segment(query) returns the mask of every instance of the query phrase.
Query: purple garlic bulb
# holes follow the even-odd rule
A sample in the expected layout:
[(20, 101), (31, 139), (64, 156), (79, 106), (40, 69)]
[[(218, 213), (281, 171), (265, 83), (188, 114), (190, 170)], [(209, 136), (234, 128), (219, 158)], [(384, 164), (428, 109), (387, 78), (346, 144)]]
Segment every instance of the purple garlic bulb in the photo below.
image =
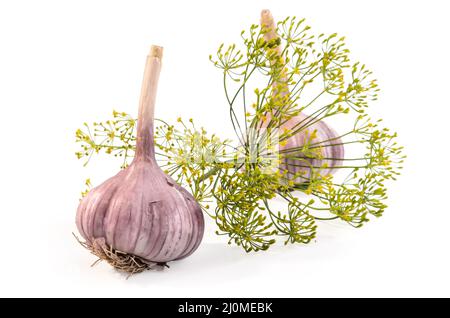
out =
[[(296, 183), (305, 183), (318, 174), (323, 175), (334, 173), (341, 164), (344, 157), (344, 147), (341, 139), (338, 133), (322, 120), (302, 113), (287, 120), (281, 119), (282, 124), (277, 127), (282, 134), (285, 131), (291, 131), (295, 133), (283, 142), (280, 143), (279, 150), (282, 157), (280, 169), (287, 173), (287, 179)], [(283, 68), (279, 75), (279, 79), (273, 83), (272, 98), (276, 101), (289, 101), (289, 91), (286, 76), (287, 68)], [(264, 39), (268, 42), (275, 40), (279, 37), (277, 33), (273, 16), (269, 10), (262, 10), (261, 15), (261, 26), (264, 31)], [(277, 63), (284, 64), (281, 45), (267, 49), (271, 58), (270, 62), (272, 66)], [(272, 114), (267, 114), (266, 118), (261, 127), (267, 127), (272, 118), (283, 112), (275, 110)], [(314, 139), (311, 135), (315, 135)], [(303, 152), (307, 150), (308, 153)]]
[[(149, 264), (154, 263), (161, 264), (186, 257), (195, 251), (200, 244), (204, 231), (204, 220), (202, 210), (192, 195), (161, 170), (155, 159), (154, 138), (154, 110), (157, 87), (161, 67), (162, 47), (152, 46), (147, 58), (141, 93), (138, 118), (137, 135), (135, 158), (128, 167), (92, 190), (82, 200), (77, 211), (76, 224), (81, 235), (86, 240), (86, 244), (96, 255), (99, 248), (103, 248), (102, 256), (107, 248), (118, 252), (108, 258), (125, 255)], [(114, 266), (115, 260), (106, 259)]]
[[(327, 175), (336, 172), (338, 166), (342, 165), (342, 160), (344, 157), (344, 147), (340, 138), (336, 131), (333, 129), (322, 120), (315, 122), (316, 120), (312, 117), (302, 113), (291, 118), (281, 126), (281, 131), (286, 130), (294, 130), (304, 125), (309, 127), (296, 133), (287, 139), (285, 144), (280, 144), (279, 150), (282, 155), (281, 169), (287, 171), (287, 178), (297, 183), (304, 183), (309, 181), (313, 174)], [(304, 148), (313, 153), (309, 154), (302, 152), (302, 147), (306, 144), (310, 144)], [(311, 138), (311, 133), (315, 133), (315, 138)]]

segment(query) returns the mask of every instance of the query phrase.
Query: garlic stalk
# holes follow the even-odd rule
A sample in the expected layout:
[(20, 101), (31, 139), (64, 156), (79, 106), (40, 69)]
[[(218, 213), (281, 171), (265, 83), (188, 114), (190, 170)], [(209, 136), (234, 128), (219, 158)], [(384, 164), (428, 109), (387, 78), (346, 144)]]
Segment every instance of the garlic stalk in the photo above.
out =
[[(338, 133), (322, 120), (318, 120), (315, 116), (309, 115), (302, 112), (294, 116), (290, 116), (286, 118), (281, 118), (283, 111), (279, 109), (275, 109), (272, 113), (268, 113), (263, 123), (262, 127), (268, 127), (273, 120), (281, 133), (288, 132), (288, 137), (283, 141), (283, 135), (281, 135), (280, 141), (280, 152), (282, 156), (282, 160), (280, 170), (286, 172), (288, 180), (298, 183), (308, 182), (316, 171), (322, 175), (330, 174), (335, 172), (337, 167), (341, 165), (344, 158), (344, 147)], [(267, 54), (272, 68), (282, 68), (276, 72), (276, 75), (272, 85), (272, 97), (275, 104), (281, 105), (281, 108), (286, 108), (285, 104), (289, 104), (289, 90), (285, 64), (283, 57), (281, 45), (277, 41), (279, 38), (273, 16), (269, 10), (262, 10), (261, 15), (261, 27), (264, 31), (264, 38), (267, 43), (274, 43), (267, 50)], [(304, 147), (307, 143), (312, 143), (322, 145), (314, 151), (316, 152), (307, 154), (301, 149), (308, 149)]]
[(204, 230), (204, 222), (202, 210), (191, 194), (179, 185), (169, 176), (164, 173), (157, 164), (155, 157), (154, 140), (154, 111), (157, 88), (161, 67), (162, 47), (152, 46), (146, 62), (139, 105), (136, 150), (134, 159), (130, 165), (116, 175), (90, 191), (82, 200), (77, 211), (76, 222), (79, 232), (86, 241), (85, 246), (90, 248), (92, 252), (117, 268), (132, 273), (139, 272), (156, 264), (163, 264), (186, 257), (195, 251), (201, 242)]

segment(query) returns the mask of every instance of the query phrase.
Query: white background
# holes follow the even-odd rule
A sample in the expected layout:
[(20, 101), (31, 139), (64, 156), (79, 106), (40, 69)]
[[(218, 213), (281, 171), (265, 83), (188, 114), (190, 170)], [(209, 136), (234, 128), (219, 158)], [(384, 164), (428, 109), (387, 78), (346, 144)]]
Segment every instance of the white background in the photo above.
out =
[[(141, 296), (145, 297), (236, 296), (256, 297), (273, 296), (450, 296), (450, 210), (447, 190), (449, 175), (449, 109), (449, 24), (447, 1), (236, 1), (0, 1), (0, 200), (0, 296)], [(264, 8), (271, 9), (276, 18), (294, 15), (306, 18), (313, 31), (346, 35), (353, 59), (365, 62), (379, 80), (382, 90), (380, 100), (372, 105), (371, 114), (385, 119), (385, 124), (399, 132), (399, 141), (405, 145), (408, 157), (402, 177), (390, 186), (389, 207), (384, 216), (356, 230), (341, 224), (319, 224), (318, 240), (306, 246), (298, 245), (273, 247), (269, 252), (248, 255), (214, 235), (214, 224), (208, 224), (204, 241), (196, 253), (187, 259), (171, 264), (171, 268), (162, 272), (147, 272), (127, 279), (104, 264), (88, 267), (96, 259), (74, 241), (71, 232), (76, 230), (74, 218), (84, 178), (90, 176), (95, 184), (116, 173), (117, 162), (97, 157), (87, 169), (75, 157), (74, 131), (84, 123), (109, 118), (112, 108), (136, 114), (145, 57), (151, 43), (166, 47), (158, 97), (156, 115), (172, 122), (177, 116), (192, 117), (210, 131), (225, 135), (231, 132), (218, 71), (207, 60), (221, 42), (238, 42), (240, 31), (259, 21), (259, 11)]]

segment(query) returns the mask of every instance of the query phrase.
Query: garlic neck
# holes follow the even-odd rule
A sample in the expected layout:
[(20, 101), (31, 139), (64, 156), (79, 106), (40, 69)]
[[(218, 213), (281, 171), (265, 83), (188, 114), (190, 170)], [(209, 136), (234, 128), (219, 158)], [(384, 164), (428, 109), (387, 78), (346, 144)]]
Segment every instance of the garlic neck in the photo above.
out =
[(154, 111), (159, 77), (161, 69), (161, 64), (163, 48), (158, 46), (152, 46), (149, 54), (147, 57), (141, 91), (139, 106), (137, 130), (136, 153), (135, 158), (155, 159), (154, 140)]
[[(276, 103), (283, 105), (284, 103), (289, 100), (289, 91), (287, 75), (288, 72), (282, 52), (282, 47), (281, 44), (271, 48), (265, 48), (269, 57), (270, 55), (269, 61), (272, 69), (282, 66), (282, 68), (278, 70), (278, 78), (273, 80), (272, 87), (272, 97)], [(279, 38), (275, 21), (270, 11), (266, 9), (261, 12), (260, 24), (264, 34), (264, 38), (266, 42), (270, 42)], [(280, 108), (276, 107), (275, 111), (271, 111), (271, 116), (275, 117), (279, 117), (281, 112), (284, 110), (282, 105)]]

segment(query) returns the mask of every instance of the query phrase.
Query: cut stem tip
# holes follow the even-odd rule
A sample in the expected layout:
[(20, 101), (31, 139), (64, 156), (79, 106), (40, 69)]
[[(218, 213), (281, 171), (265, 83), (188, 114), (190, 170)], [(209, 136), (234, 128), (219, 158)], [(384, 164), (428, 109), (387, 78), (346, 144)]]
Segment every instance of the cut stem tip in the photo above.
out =
[(273, 17), (270, 11), (271, 10), (265, 9), (264, 8), (261, 12), (261, 24), (266, 27), (269, 27), (273, 25), (274, 21)]
[(152, 45), (150, 51), (149, 56), (153, 57), (157, 57), (157, 58), (161, 59), (163, 54), (163, 47), (155, 45)]

